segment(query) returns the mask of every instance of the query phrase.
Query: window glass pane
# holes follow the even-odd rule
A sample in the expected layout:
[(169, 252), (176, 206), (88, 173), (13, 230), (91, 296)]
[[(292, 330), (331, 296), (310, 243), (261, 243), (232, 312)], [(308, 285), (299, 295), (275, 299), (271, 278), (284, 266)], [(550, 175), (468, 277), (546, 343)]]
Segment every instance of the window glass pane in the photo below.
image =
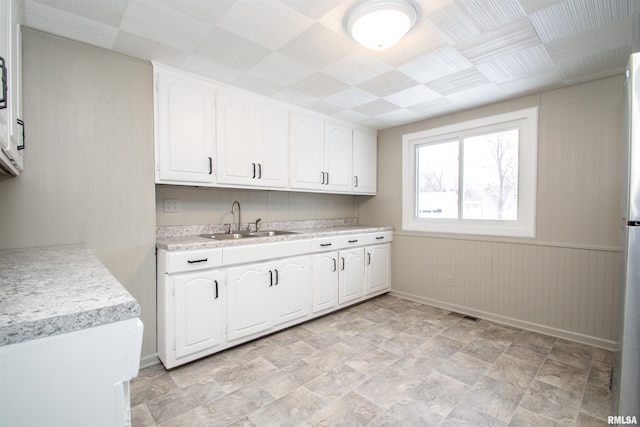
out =
[(416, 208), (417, 206), (416, 218), (458, 219), (458, 170), (459, 144), (458, 140), (444, 142), (418, 146), (416, 154), (417, 186), (418, 190)]
[(464, 186), (462, 215), (464, 219), (491, 220), (518, 220), (518, 145), (519, 133), (517, 129), (465, 138), (463, 142), (464, 158), (463, 174)]

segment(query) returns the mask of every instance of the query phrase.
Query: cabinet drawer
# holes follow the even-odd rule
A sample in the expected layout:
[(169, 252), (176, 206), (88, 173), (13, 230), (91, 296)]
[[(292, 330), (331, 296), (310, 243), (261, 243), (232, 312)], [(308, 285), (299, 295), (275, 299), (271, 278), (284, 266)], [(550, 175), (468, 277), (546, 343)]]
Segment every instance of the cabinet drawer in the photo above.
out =
[(206, 269), (218, 267), (222, 265), (222, 248), (215, 249), (206, 249), (172, 252), (166, 252), (166, 273), (173, 273)]
[(385, 243), (392, 241), (393, 232), (389, 231), (374, 233), (369, 233), (351, 234), (336, 236), (318, 238), (312, 239), (312, 251), (317, 252), (332, 250), (339, 250), (351, 247)]

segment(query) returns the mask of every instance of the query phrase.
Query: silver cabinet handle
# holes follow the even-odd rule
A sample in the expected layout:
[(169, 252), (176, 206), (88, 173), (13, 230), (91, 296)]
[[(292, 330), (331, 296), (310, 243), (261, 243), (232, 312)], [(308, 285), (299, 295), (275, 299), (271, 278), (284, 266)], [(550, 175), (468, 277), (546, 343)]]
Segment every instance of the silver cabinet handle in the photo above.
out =
[(252, 179), (255, 179), (256, 177), (256, 163), (252, 163), (253, 172)]
[(324, 185), (329, 185), (329, 172), (326, 172), (326, 184)]
[(269, 270), (270, 278), (270, 285), (269, 285), (270, 287), (273, 286), (273, 274), (272, 270)]
[(342, 257), (341, 256), (342, 266), (341, 270), (345, 270), (345, 259), (346, 258)]
[(358, 176), (354, 176), (354, 187), (358, 187)]
[(368, 261), (367, 265), (370, 265), (371, 263), (371, 253), (367, 253), (368, 257)]
[(332, 258), (333, 262), (333, 272), (336, 272), (337, 270), (337, 262), (336, 258)]
[(262, 177), (262, 166), (259, 162), (258, 164), (258, 179), (261, 179)]
[(212, 157), (208, 157), (209, 167), (209, 175), (211, 175), (213, 171), (212, 161)]
[(323, 171), (321, 172), (322, 176), (322, 185), (325, 185), (325, 172)]

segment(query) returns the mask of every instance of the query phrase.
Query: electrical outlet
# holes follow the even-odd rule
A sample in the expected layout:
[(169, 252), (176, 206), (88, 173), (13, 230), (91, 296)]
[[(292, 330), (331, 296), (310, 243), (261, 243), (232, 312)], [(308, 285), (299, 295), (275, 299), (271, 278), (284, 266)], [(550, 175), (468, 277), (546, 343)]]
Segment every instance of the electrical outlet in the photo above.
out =
[(447, 284), (448, 287), (454, 287), (455, 283), (454, 276), (452, 275), (448, 275), (448, 279)]
[(327, 211), (331, 211), (333, 210), (333, 206), (332, 201), (328, 200), (325, 200), (324, 203), (324, 210)]
[(164, 199), (164, 212), (167, 213), (175, 213), (179, 212), (178, 205), (178, 199)]

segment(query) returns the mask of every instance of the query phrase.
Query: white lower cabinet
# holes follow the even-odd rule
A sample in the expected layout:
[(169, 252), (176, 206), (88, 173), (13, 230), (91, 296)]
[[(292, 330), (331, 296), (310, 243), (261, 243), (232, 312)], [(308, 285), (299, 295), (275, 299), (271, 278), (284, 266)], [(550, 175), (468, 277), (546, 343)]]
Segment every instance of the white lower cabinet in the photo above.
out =
[(177, 359), (199, 352), (212, 349), (224, 342), (225, 304), (225, 299), (223, 294), (224, 284), (224, 275), (222, 271), (216, 270), (179, 274), (174, 279), (175, 290), (174, 301), (175, 313), (174, 320), (176, 332), (175, 337), (175, 355)]
[(344, 250), (339, 252), (339, 303), (341, 304), (358, 299), (363, 295), (364, 283), (364, 248), (353, 248), (355, 249)]
[(312, 312), (316, 313), (334, 308), (338, 305), (339, 284), (338, 261), (338, 252), (332, 252), (317, 254), (312, 257), (313, 275), (313, 303)]
[(173, 274), (163, 274), (158, 291), (159, 333), (158, 353), (161, 360), (166, 367), (173, 367), (214, 352), (225, 343), (224, 329), (226, 320), (224, 286), (224, 270), (202, 270)]
[[(392, 232), (383, 232), (332, 237), (242, 246), (169, 252), (165, 250), (158, 250), (158, 354), (165, 367), (171, 368), (208, 355), (381, 294), (390, 290), (390, 244)], [(275, 253), (282, 257), (273, 259)]]
[(364, 281), (365, 287), (364, 291), (365, 295), (377, 292), (386, 291), (390, 290), (391, 274), (391, 244), (383, 244), (381, 245), (370, 246), (365, 248), (365, 276)]
[(231, 341), (254, 335), (268, 330), (275, 326), (305, 317), (311, 312), (311, 281), (310, 260), (309, 256), (301, 256), (276, 261), (229, 268), (227, 272), (228, 298), (228, 322), (227, 339)]

